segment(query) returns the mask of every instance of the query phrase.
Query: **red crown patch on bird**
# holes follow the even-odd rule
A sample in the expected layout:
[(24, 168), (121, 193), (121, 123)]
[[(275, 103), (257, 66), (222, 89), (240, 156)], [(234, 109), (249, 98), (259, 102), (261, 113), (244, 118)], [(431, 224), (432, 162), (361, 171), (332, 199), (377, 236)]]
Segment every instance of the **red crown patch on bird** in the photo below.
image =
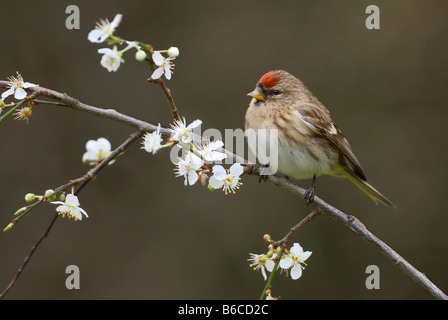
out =
[(271, 71), (262, 76), (258, 82), (259, 83), (261, 83), (266, 87), (270, 88), (276, 85), (277, 85), (280, 80), (280, 77), (278, 73), (274, 72)]

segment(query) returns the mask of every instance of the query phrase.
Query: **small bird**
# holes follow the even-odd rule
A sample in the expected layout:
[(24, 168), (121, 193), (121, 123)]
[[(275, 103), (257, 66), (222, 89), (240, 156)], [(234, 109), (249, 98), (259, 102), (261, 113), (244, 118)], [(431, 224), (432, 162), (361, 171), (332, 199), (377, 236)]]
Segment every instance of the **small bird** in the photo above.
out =
[[(332, 120), (329, 112), (325, 107), (307, 88), (298, 78), (283, 70), (275, 70), (264, 74), (257, 83), (255, 89), (248, 94), (252, 99), (247, 110), (245, 120), (245, 128), (255, 131), (259, 129), (278, 129), (278, 171), (289, 177), (297, 179), (307, 179), (312, 178), (312, 184), (305, 194), (305, 198), (308, 204), (313, 202), (315, 194), (316, 177), (324, 174), (347, 179), (376, 204), (380, 202), (390, 207), (395, 208), (394, 204), (369, 184), (359, 162), (341, 131)], [(249, 148), (256, 154), (256, 145), (249, 143)]]

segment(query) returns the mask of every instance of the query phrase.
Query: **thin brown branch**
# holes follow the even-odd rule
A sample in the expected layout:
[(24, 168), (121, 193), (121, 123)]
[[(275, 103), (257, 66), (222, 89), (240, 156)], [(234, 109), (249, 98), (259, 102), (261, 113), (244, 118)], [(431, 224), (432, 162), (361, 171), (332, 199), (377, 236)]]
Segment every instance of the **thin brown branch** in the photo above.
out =
[(46, 238), (48, 234), (53, 226), (58, 216), (57, 212), (52, 219), (50, 223), (44, 232), (39, 238), (33, 246), (21, 265), (13, 278), (5, 289), (0, 295), (0, 299), (3, 299), (4, 297), (14, 285), (20, 276), (30, 260), (36, 250), (44, 238)]
[[(62, 104), (60, 107), (70, 108), (74, 110), (78, 110), (97, 116), (113, 120), (130, 126), (135, 128), (140, 132), (153, 131), (157, 130), (157, 126), (120, 113), (113, 109), (106, 109), (100, 108), (83, 103), (65, 93), (61, 93), (50, 89), (38, 86), (40, 87), (33, 87), (26, 90), (36, 93), (36, 96), (53, 99)], [(9, 82), (7, 81), (0, 80), (0, 87), (6, 87)], [(169, 135), (169, 131), (162, 128), (161, 131), (164, 135)], [(39, 100), (41, 104), (45, 103), (47, 101)], [(55, 105), (53, 101), (52, 105)]]
[[(165, 82), (161, 79), (155, 80), (157, 81), (152, 81), (151, 77), (147, 80), (150, 82), (155, 82), (159, 85), (163, 92), (167, 100), (169, 106), (171, 110), (174, 120), (180, 120), (180, 118), (177, 107), (171, 94), (171, 90), (166, 86)], [(151, 78), (151, 81), (148, 80), (150, 80)]]
[(295, 226), (291, 227), (288, 233), (280, 240), (273, 242), (272, 245), (275, 248), (279, 247), (277, 246), (282, 246), (286, 247), (289, 242), (290, 239), (295, 232), (309, 222), (321, 214), (321, 212), (317, 210), (315, 210), (308, 215), (297, 224)]
[[(155, 80), (150, 77), (146, 80), (151, 83), (157, 83), (160, 87), (166, 98), (174, 119), (175, 120), (180, 120), (180, 118), (178, 110), (174, 100), (171, 93), (171, 90), (169, 89), (161, 78)], [(154, 52), (152, 46), (140, 44), (143, 49), (148, 54), (152, 56)], [(153, 71), (157, 68), (152, 59), (153, 58), (147, 58), (146, 60)]]
[(43, 100), (37, 99), (33, 99), (33, 100), (36, 105), (41, 104), (45, 104), (59, 106), (67, 106), (64, 103), (56, 101)]

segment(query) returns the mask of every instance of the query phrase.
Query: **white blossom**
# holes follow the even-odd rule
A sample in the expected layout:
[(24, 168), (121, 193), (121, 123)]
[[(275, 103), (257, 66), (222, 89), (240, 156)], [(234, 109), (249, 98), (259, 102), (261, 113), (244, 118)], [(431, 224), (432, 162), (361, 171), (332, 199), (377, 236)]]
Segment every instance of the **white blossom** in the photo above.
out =
[(100, 22), (98, 22), (96, 28), (89, 32), (88, 36), (88, 40), (93, 43), (101, 43), (105, 41), (109, 36), (111, 36), (120, 23), (122, 19), (122, 15), (121, 14), (117, 14), (114, 18), (112, 22), (109, 22), (109, 20), (102, 20), (101, 18)]
[(177, 168), (175, 169), (176, 173), (176, 177), (183, 176), (185, 177), (184, 185), (194, 185), (197, 181), (199, 177), (197, 172), (199, 171), (204, 163), (203, 160), (194, 154), (189, 152), (184, 159), (179, 158), (179, 162), (177, 164)]
[(302, 273), (302, 269), (304, 269), (306, 265), (305, 261), (311, 256), (312, 252), (308, 251), (304, 252), (302, 247), (298, 243), (294, 243), (292, 248), (290, 249), (290, 253), (280, 260), (279, 266), (283, 269), (291, 269), (290, 274), (291, 274), (291, 278), (295, 280), (301, 277)]
[[(111, 151), (111, 145), (109, 141), (105, 138), (100, 138), (96, 140), (89, 140), (86, 144), (86, 151), (83, 155), (82, 159), (83, 163), (94, 164), (98, 163), (110, 155)], [(108, 164), (111, 164), (115, 161), (113, 160)]]
[(222, 188), (226, 195), (230, 192), (235, 193), (235, 189), (238, 189), (241, 184), (240, 180), (240, 176), (243, 172), (243, 168), (240, 163), (234, 163), (227, 172), (221, 165), (215, 165), (213, 168), (213, 176), (209, 180), (209, 186), (213, 189), (220, 189)]
[(224, 146), (223, 142), (219, 140), (215, 140), (217, 141), (210, 142), (204, 145), (199, 146), (198, 149), (198, 153), (207, 161), (220, 161), (227, 157), (228, 156), (224, 153), (216, 151), (215, 150), (220, 148)]
[(14, 94), (14, 98), (18, 100), (22, 100), (23, 99), (27, 96), (27, 92), (23, 89), (39, 86), (38, 85), (24, 81), (21, 75), (17, 72), (17, 77), (12, 76), (7, 79), (9, 80), (8, 85), (9, 89), (6, 91), (2, 93), (1, 98), (3, 100), (9, 96)]
[(270, 261), (265, 254), (256, 254), (250, 253), (250, 255), (251, 257), (247, 260), (252, 262), (250, 265), (251, 268), (252, 266), (254, 270), (261, 270), (262, 275), (265, 281), (266, 280), (267, 280), (266, 270), (266, 266), (265, 266), (268, 261)]
[(180, 141), (187, 144), (191, 142), (192, 134), (192, 129), (193, 129), (199, 126), (202, 122), (201, 120), (196, 120), (187, 126), (186, 124), (186, 120), (187, 119), (183, 118), (180, 120), (176, 120), (169, 130), (171, 133), (171, 140), (176, 141)]
[(98, 50), (98, 53), (103, 54), (100, 64), (110, 72), (113, 71), (117, 71), (120, 66), (121, 61), (122, 63), (121, 53), (116, 50), (115, 46), (113, 50), (109, 48), (102, 48)]
[(84, 214), (87, 218), (88, 216), (86, 212), (86, 211), (79, 207), (80, 205), (78, 198), (78, 197), (72, 194), (68, 194), (65, 198), (65, 202), (59, 201), (54, 201), (50, 203), (55, 204), (59, 204), (61, 205), (56, 208), (56, 210), (60, 216), (61, 214), (63, 217), (68, 216), (69, 218), (73, 218), (76, 220), (82, 220), (82, 214)]
[(155, 154), (161, 147), (162, 135), (160, 132), (161, 127), (159, 123), (157, 130), (151, 133), (148, 132), (144, 135), (142, 144), (144, 145), (141, 148), (150, 153), (151, 153)]
[(172, 63), (173, 57), (166, 58), (162, 56), (162, 55), (159, 51), (155, 51), (152, 56), (152, 58), (154, 62), (158, 67), (153, 73), (151, 76), (152, 79), (156, 80), (158, 79), (164, 74), (167, 80), (171, 80), (172, 71), (173, 67), (174, 69), (174, 64)]

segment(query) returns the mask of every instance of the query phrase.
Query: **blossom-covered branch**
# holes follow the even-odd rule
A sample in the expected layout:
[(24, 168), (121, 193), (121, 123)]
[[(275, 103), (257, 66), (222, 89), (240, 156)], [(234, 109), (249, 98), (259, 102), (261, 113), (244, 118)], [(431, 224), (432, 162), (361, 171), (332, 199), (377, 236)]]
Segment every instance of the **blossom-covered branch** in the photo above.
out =
[[(356, 218), (343, 212), (332, 206), (316, 196), (314, 201), (318, 211), (325, 213), (346, 226), (356, 234), (370, 243), (415, 281), (419, 284), (433, 296), (438, 299), (448, 299), (448, 296), (445, 294), (422, 273), (415, 268), (397, 253), (374, 235)], [(65, 94), (41, 87), (27, 89), (41, 96), (54, 99), (64, 104), (64, 107), (68, 107), (75, 110), (86, 112), (93, 115), (110, 119), (137, 128), (139, 132), (154, 131), (159, 130), (164, 136), (170, 136), (171, 133), (169, 128), (162, 128), (158, 129), (158, 126), (120, 113), (112, 109), (103, 109), (86, 104)], [(268, 175), (267, 180), (277, 185), (287, 189), (301, 197), (305, 195), (306, 190), (288, 179), (279, 175)], [(223, 149), (221, 151), (241, 163), (247, 163), (247, 161), (227, 150)], [(258, 175), (259, 166), (248, 166), (244, 168), (245, 173)], [(0, 87), (6, 87), (8, 81), (0, 81)], [(199, 138), (193, 134), (193, 142)]]

